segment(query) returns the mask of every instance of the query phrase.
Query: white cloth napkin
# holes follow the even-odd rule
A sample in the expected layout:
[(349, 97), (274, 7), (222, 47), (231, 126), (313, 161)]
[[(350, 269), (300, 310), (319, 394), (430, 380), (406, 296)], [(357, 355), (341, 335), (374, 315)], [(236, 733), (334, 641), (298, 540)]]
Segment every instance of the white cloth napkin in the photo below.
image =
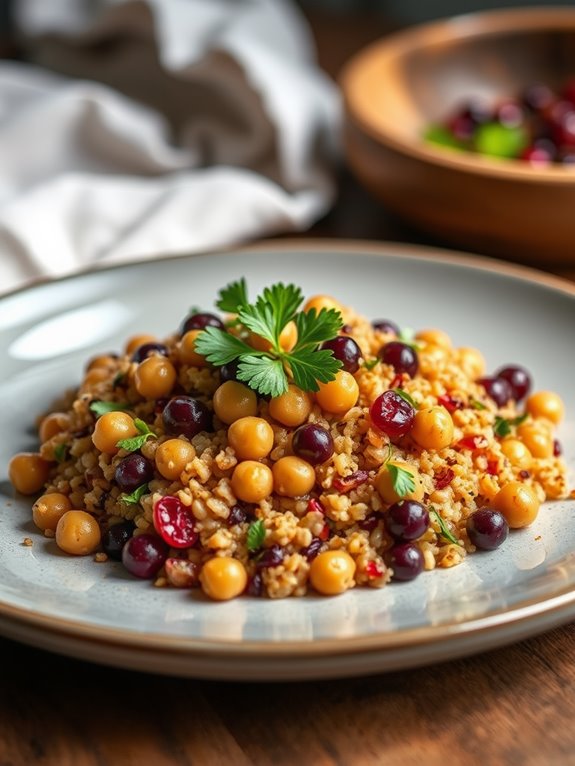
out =
[(308, 31), (295, 8), (285, 0), (121, 0), (17, 0), (17, 20), (29, 63), (0, 62), (0, 292), (6, 291), (39, 277), (63, 275), (93, 265), (210, 249), (269, 234), (305, 228), (327, 210), (333, 197), (332, 167), (337, 151), (339, 105), (335, 88), (314, 64)]

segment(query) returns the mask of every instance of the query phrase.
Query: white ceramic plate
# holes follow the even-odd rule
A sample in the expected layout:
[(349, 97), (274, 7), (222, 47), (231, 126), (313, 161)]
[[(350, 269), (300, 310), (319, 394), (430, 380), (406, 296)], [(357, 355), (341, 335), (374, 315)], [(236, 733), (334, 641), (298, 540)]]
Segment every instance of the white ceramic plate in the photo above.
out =
[[(245, 274), (252, 294), (273, 281), (295, 281), (309, 294), (326, 291), (373, 318), (392, 318), (405, 327), (444, 327), (457, 345), (477, 346), (484, 351), (490, 370), (506, 362), (521, 362), (531, 370), (538, 388), (558, 390), (569, 412), (559, 433), (571, 468), (575, 458), (575, 388), (572, 382), (572, 334), (575, 323), (575, 286), (517, 267), (406, 246), (291, 242), (266, 244), (230, 253), (163, 260), (90, 273), (22, 291), (0, 300), (0, 633), (43, 648), (109, 664), (177, 675), (245, 679), (336, 677), (408, 667), (489, 649), (539, 632), (575, 617), (575, 501), (563, 501), (544, 507), (533, 527), (513, 533), (500, 551), (474, 555), (456, 569), (426, 573), (411, 583), (391, 585), (382, 590), (358, 589), (333, 599), (313, 597), (280, 601), (241, 599), (216, 605), (186, 591), (158, 589), (128, 576), (119, 564), (100, 564), (59, 554), (55, 544), (35, 532), (30, 520), (30, 499), (16, 498), (6, 478), (6, 464), (14, 452), (34, 447), (33, 420), (65, 388), (77, 383), (84, 361), (97, 352), (120, 348), (127, 335), (150, 331), (162, 336), (174, 330), (192, 304), (210, 308), (220, 286)], [(21, 543), (27, 535), (35, 540), (31, 549)]]

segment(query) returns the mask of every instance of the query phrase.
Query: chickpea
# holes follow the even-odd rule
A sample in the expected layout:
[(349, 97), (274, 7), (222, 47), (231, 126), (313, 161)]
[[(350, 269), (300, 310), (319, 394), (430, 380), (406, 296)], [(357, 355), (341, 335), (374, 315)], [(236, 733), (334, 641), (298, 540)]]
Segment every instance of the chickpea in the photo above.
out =
[(63, 514), (71, 509), (71, 503), (68, 497), (60, 493), (47, 493), (38, 498), (34, 504), (32, 509), (33, 513), (33, 520), (36, 526), (43, 531), (48, 530), (55, 531), (58, 523)]
[(528, 470), (532, 467), (533, 457), (527, 446), (521, 441), (518, 439), (510, 438), (502, 441), (501, 446), (502, 451), (512, 465), (522, 470)]
[(415, 414), (411, 435), (418, 445), (428, 450), (441, 450), (448, 446), (452, 443), (454, 435), (454, 427), (452, 418), (448, 411), (442, 406), (433, 406), (419, 411)]
[(198, 367), (207, 367), (209, 364), (204, 356), (198, 354), (195, 350), (195, 343), (197, 338), (203, 331), (199, 329), (187, 331), (181, 339), (179, 347), (179, 355), (182, 363)]
[(9, 480), (17, 491), (22, 494), (31, 495), (40, 491), (48, 480), (51, 467), (49, 463), (41, 458), (39, 454), (26, 452), (28, 453), (18, 453), (11, 458), (8, 468)]
[(552, 436), (547, 429), (539, 424), (531, 423), (524, 423), (518, 427), (517, 432), (519, 439), (529, 451), (534, 458), (548, 458), (553, 456), (553, 440)]
[(526, 408), (533, 418), (545, 418), (556, 425), (560, 423), (564, 416), (564, 405), (562, 400), (556, 393), (549, 391), (540, 391), (533, 394), (527, 399)]
[(310, 581), (315, 590), (324, 595), (337, 595), (344, 592), (353, 586), (356, 567), (354, 560), (348, 553), (342, 550), (330, 550), (318, 554), (311, 564), (309, 572)]
[(332, 297), (328, 295), (319, 294), (311, 297), (308, 300), (304, 305), (303, 310), (307, 312), (313, 309), (318, 313), (324, 308), (327, 310), (334, 309), (341, 312), (342, 308), (341, 304)]
[[(411, 499), (421, 501), (424, 495), (424, 490), (418, 470), (412, 465), (399, 461), (393, 460), (381, 467), (375, 479), (375, 487), (381, 497), (385, 503), (391, 504), (403, 499)], [(405, 495), (400, 495), (395, 491), (391, 474), (389, 470), (389, 465), (394, 465), (410, 473), (414, 477), (415, 486), (413, 491)]]
[(353, 375), (343, 370), (339, 370), (334, 380), (324, 384), (319, 383), (319, 390), (316, 394), (316, 399), (321, 408), (330, 414), (343, 415), (357, 403), (359, 396), (359, 387)]
[(125, 348), (125, 353), (130, 356), (142, 345), (149, 343), (157, 342), (156, 336), (149, 334), (139, 334), (141, 335), (132, 336), (127, 342)]
[(115, 358), (108, 354), (106, 355), (100, 355), (95, 357), (90, 360), (86, 368), (87, 372), (91, 371), (92, 369), (101, 368), (105, 369), (109, 371), (115, 367), (117, 362)]
[(239, 463), (235, 468), (231, 480), (231, 485), (234, 495), (240, 500), (251, 503), (257, 503), (269, 496), (272, 492), (273, 488), (273, 477), (272, 472), (269, 467), (259, 462), (251, 460), (247, 460)]
[[(291, 351), (296, 345), (298, 337), (296, 325), (294, 321), (290, 321), (282, 330), (279, 337), (279, 344), (281, 349), (287, 352)], [(258, 350), (263, 351), (269, 351), (272, 346), (268, 340), (254, 333), (250, 333), (249, 343)]]
[(437, 329), (424, 329), (417, 332), (416, 339), (430, 345), (437, 346), (446, 350), (450, 350), (452, 347), (452, 343), (450, 337), (443, 330)]
[(97, 520), (87, 512), (79, 510), (69, 510), (61, 516), (57, 524), (55, 537), (58, 547), (65, 552), (74, 555), (87, 555), (95, 551), (100, 544), (101, 536), (100, 529)]
[(244, 417), (255, 416), (257, 412), (257, 398), (256, 393), (245, 385), (239, 382), (230, 380), (221, 384), (215, 392), (213, 398), (214, 411), (221, 421), (228, 425), (239, 419)]
[(511, 528), (519, 528), (527, 526), (533, 522), (537, 516), (540, 505), (539, 501), (534, 491), (530, 488), (518, 481), (511, 481), (503, 486), (492, 501), (493, 508), (501, 512), (504, 517)]
[(468, 347), (462, 347), (457, 350), (457, 362), (465, 374), (472, 380), (476, 380), (485, 374), (486, 367), (486, 362), (481, 352), (474, 348)]
[(199, 576), (200, 582), (204, 593), (212, 599), (220, 601), (230, 600), (242, 594), (246, 587), (248, 579), (245, 567), (239, 560), (231, 557), (214, 557), (206, 562), (203, 566)]
[(110, 370), (102, 367), (97, 367), (89, 370), (85, 375), (82, 381), (82, 387), (90, 387), (109, 379), (110, 377)]
[(418, 352), (419, 364), (420, 370), (423, 374), (432, 379), (436, 379), (439, 375), (446, 362), (448, 352), (444, 347), (428, 344), (425, 348)]
[(58, 412), (54, 412), (47, 415), (41, 422), (39, 430), (39, 437), (41, 442), (43, 443), (60, 433), (68, 429), (70, 425), (70, 418), (66, 413)]
[(267, 457), (273, 447), (274, 439), (274, 431), (268, 422), (262, 418), (250, 416), (238, 419), (230, 425), (227, 436), (229, 444), (234, 450), (237, 457), (241, 460), (258, 460)]
[(312, 409), (312, 401), (310, 395), (294, 384), (289, 384), (287, 392), (279, 396), (271, 399), (269, 405), (269, 413), (275, 420), (286, 426), (295, 427), (300, 425), (307, 421)]
[(309, 493), (315, 484), (316, 477), (314, 468), (307, 462), (299, 457), (291, 456), (286, 456), (279, 459), (272, 467), (272, 471), (274, 483), (274, 491), (280, 495), (290, 497), (300, 497)]
[(162, 476), (169, 480), (177, 480), (188, 464), (195, 458), (196, 454), (195, 448), (188, 441), (178, 438), (169, 439), (158, 446), (155, 453), (155, 462), (157, 469)]
[(138, 434), (138, 430), (135, 425), (133, 418), (125, 412), (119, 411), (114, 411), (102, 415), (96, 422), (92, 436), (92, 440), (97, 449), (108, 454), (116, 454), (118, 451), (117, 442), (123, 439), (134, 437)]
[(172, 363), (165, 356), (153, 355), (143, 360), (136, 369), (134, 377), (134, 381), (136, 389), (141, 396), (145, 398), (154, 399), (168, 396), (172, 390), (176, 381), (177, 375), (176, 371)]

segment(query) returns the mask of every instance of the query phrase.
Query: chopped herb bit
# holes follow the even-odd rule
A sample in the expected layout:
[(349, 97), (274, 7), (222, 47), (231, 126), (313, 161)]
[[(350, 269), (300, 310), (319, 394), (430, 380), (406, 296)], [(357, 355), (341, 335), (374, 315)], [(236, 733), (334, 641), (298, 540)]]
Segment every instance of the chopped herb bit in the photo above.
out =
[(487, 406), (481, 402), (475, 399), (470, 399), (469, 402), (470, 406), (474, 409), (479, 411), (488, 409), (487, 408)]
[(140, 434), (139, 436), (129, 438), (120, 440), (117, 442), (116, 446), (129, 452), (134, 452), (140, 449), (144, 444), (148, 438), (157, 436), (142, 419), (135, 418), (134, 423)]
[(90, 405), (90, 410), (95, 413), (97, 417), (99, 417), (107, 413), (117, 411), (121, 411), (129, 409), (129, 405), (126, 403), (107, 401), (93, 401)]
[(58, 463), (63, 463), (67, 458), (68, 449), (68, 445), (61, 443), (56, 445), (54, 449), (54, 455)]
[(529, 414), (525, 413), (515, 418), (509, 420), (499, 416), (495, 416), (494, 431), (495, 435), (502, 438), (510, 434), (513, 427), (520, 425), (525, 421)]
[(381, 361), (379, 357), (375, 357), (369, 360), (364, 360), (363, 364), (362, 366), (366, 369), (370, 371), (371, 370)]
[(416, 411), (418, 408), (418, 406), (411, 396), (401, 388), (393, 388), (392, 391), (413, 407)]
[(126, 504), (138, 504), (143, 496), (148, 493), (148, 485), (147, 483), (138, 487), (130, 494), (122, 494), (120, 497), (120, 501)]
[(398, 341), (399, 341), (413, 348), (413, 349), (418, 350), (421, 348), (421, 344), (419, 344), (415, 338), (415, 332), (412, 328), (406, 327), (400, 330), (398, 337)]
[(450, 542), (454, 544), (459, 544), (458, 540), (449, 529), (441, 516), (434, 508), (430, 508), (430, 514), (434, 515), (439, 526), (440, 530), (439, 534), (443, 537)]
[(393, 463), (388, 462), (387, 465), (392, 481), (392, 486), (397, 495), (404, 498), (415, 490), (415, 479), (413, 474), (409, 471)]
[(112, 387), (116, 387), (123, 381), (125, 377), (125, 373), (121, 372), (118, 372), (113, 379), (112, 383)]
[(188, 317), (190, 317), (202, 312), (202, 310), (199, 306), (195, 305), (191, 305), (188, 311)]
[(221, 310), (230, 313), (239, 313), (240, 308), (248, 304), (247, 286), (244, 277), (238, 281), (231, 283), (221, 290), (219, 294), (219, 298), (215, 305)]
[(265, 528), (263, 520), (260, 519), (250, 523), (247, 533), (247, 547), (248, 551), (253, 552), (257, 551), (262, 547), (265, 537)]

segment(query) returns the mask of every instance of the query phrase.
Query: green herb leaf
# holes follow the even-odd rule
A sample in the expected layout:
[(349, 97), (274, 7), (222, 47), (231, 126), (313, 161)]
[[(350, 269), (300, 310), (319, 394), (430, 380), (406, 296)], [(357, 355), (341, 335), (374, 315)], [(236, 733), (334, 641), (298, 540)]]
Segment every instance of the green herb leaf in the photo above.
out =
[(120, 497), (120, 501), (126, 504), (138, 504), (143, 496), (148, 493), (148, 483), (138, 486), (131, 494), (122, 494)]
[(264, 395), (275, 397), (279, 396), (288, 390), (288, 384), (281, 360), (265, 355), (257, 356), (249, 354), (241, 356), (237, 374), (238, 379), (246, 383), (253, 389)]
[(413, 409), (417, 410), (418, 406), (411, 396), (401, 388), (395, 388), (391, 390), (413, 407)]
[(249, 552), (254, 552), (260, 549), (265, 539), (265, 528), (263, 520), (260, 519), (253, 522), (249, 525), (247, 533), (247, 548)]
[(112, 387), (114, 388), (118, 386), (124, 379), (126, 374), (122, 372), (118, 372), (114, 377), (112, 381)]
[(336, 337), (339, 331), (343, 325), (343, 321), (340, 313), (334, 309), (328, 309), (322, 308), (318, 314), (314, 308), (307, 312), (302, 312), (298, 313), (295, 320), (298, 333), (298, 338), (297, 347), (301, 347), (318, 344)]
[(197, 337), (194, 343), (194, 348), (197, 353), (205, 357), (210, 362), (218, 366), (224, 365), (240, 357), (244, 354), (252, 355), (258, 355), (257, 351), (232, 334), (226, 332), (214, 327), (206, 327)]
[(469, 403), (472, 408), (476, 410), (485, 410), (487, 409), (486, 405), (479, 401), (474, 399), (469, 399)]
[(298, 308), (304, 298), (300, 288), (292, 284), (286, 285), (281, 283), (277, 283), (268, 288), (265, 288), (261, 297), (258, 301), (258, 303), (270, 305), (273, 319), (272, 332), (279, 341), (279, 335), (287, 324), (294, 319)]
[(99, 417), (107, 413), (117, 411), (123, 411), (129, 409), (129, 404), (125, 403), (108, 401), (93, 401), (90, 405), (90, 410), (95, 413), (97, 417)]
[(510, 434), (513, 427), (520, 425), (527, 419), (528, 415), (527, 413), (523, 413), (523, 414), (513, 419), (509, 420), (499, 416), (495, 416), (495, 422), (493, 427), (495, 435), (502, 438)]
[(230, 313), (239, 313), (240, 308), (248, 304), (247, 285), (244, 277), (239, 280), (231, 283), (220, 291), (218, 300), (215, 305), (222, 311)]
[(362, 366), (366, 369), (370, 371), (371, 370), (381, 361), (379, 357), (375, 357), (372, 359), (368, 360), (364, 360), (363, 364)]
[(68, 449), (68, 445), (63, 443), (59, 443), (61, 444), (56, 445), (54, 449), (54, 455), (58, 463), (63, 463), (67, 458)]
[(411, 472), (393, 463), (388, 462), (387, 467), (392, 480), (392, 486), (397, 495), (404, 498), (415, 490), (415, 478)]
[(304, 390), (315, 392), (319, 390), (318, 382), (326, 383), (334, 379), (336, 373), (342, 366), (342, 362), (334, 358), (333, 353), (328, 349), (318, 350), (303, 347), (299, 350), (297, 346), (287, 357), (287, 362), (290, 368), (295, 384)]
[(429, 512), (434, 515), (440, 528), (440, 532), (439, 534), (450, 542), (455, 544), (459, 544), (458, 540), (451, 532), (447, 526), (445, 522), (439, 513), (432, 507)]
[(151, 437), (155, 437), (156, 435), (143, 420), (135, 417), (134, 423), (141, 435), (120, 440), (116, 444), (116, 446), (129, 452), (133, 452), (141, 449), (147, 439)]
[(411, 347), (416, 350), (420, 349), (420, 344), (416, 341), (415, 336), (415, 332), (412, 328), (406, 327), (401, 329), (398, 336), (398, 340), (403, 343)]
[(275, 333), (274, 319), (272, 307), (263, 301), (260, 296), (255, 305), (249, 305), (242, 307), (238, 315), (239, 321), (252, 332), (268, 340), (276, 352), (279, 348), (279, 333)]

